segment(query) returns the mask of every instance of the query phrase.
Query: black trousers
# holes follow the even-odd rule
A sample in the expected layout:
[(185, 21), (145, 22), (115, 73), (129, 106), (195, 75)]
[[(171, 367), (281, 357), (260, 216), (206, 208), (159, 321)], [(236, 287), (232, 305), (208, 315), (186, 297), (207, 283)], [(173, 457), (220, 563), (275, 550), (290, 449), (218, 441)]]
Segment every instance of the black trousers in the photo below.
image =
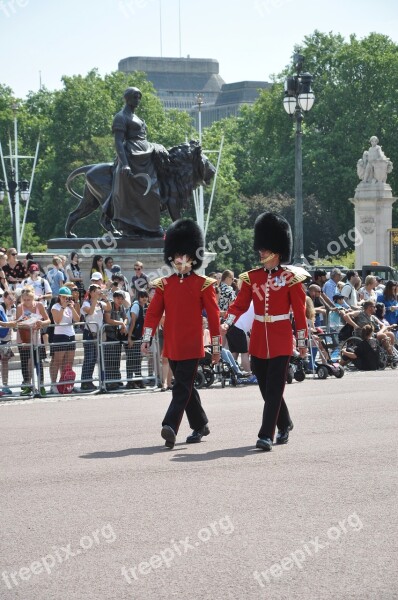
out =
[(172, 394), (172, 400), (162, 423), (162, 425), (169, 425), (177, 433), (185, 410), (191, 429), (195, 430), (199, 429), (209, 422), (202, 406), (198, 392), (194, 386), (194, 382), (198, 366), (199, 359), (192, 359), (179, 361), (169, 360), (169, 364), (174, 377), (174, 382)]
[(286, 381), (286, 375), (290, 357), (288, 356), (280, 356), (269, 359), (263, 359), (252, 356), (251, 359), (252, 370), (257, 378), (260, 390), (264, 401), (263, 418), (261, 427), (257, 437), (262, 438), (269, 438), (273, 440), (276, 426), (280, 429), (286, 429), (291, 423), (291, 421), (288, 409), (283, 397), (283, 394)]

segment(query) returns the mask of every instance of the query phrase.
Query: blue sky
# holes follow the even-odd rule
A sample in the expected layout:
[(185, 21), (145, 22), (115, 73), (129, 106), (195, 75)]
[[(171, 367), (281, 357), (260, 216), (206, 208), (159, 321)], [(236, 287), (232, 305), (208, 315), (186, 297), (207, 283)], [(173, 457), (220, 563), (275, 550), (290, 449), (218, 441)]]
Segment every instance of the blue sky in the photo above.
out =
[[(0, 83), (8, 85), (14, 90), (16, 96), (24, 98), (29, 90), (38, 90), (41, 72), (42, 83), (50, 89), (61, 88), (61, 75), (85, 74), (95, 66), (103, 74), (116, 70), (120, 59), (130, 56), (160, 56), (162, 40), (162, 56), (180, 57), (179, 4), (181, 15), (181, 55), (196, 58), (216, 58), (220, 64), (220, 74), (227, 83), (243, 80), (269, 80), (270, 74), (280, 72), (290, 61), (294, 45), (316, 29), (325, 32), (341, 33), (345, 38), (354, 32), (360, 39), (373, 31), (385, 34), (398, 44), (398, 3), (393, 0), (252, 0), (159, 0), (44, 0), (0, 0), (0, 42), (1, 58)], [(160, 5), (162, 18), (162, 39), (160, 33)]]

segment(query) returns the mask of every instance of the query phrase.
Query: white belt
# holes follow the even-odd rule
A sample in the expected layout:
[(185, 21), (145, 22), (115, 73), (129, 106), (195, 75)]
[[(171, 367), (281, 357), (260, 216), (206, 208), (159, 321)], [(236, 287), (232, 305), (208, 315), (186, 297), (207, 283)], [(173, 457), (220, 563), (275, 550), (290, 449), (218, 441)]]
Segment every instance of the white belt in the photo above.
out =
[(290, 319), (290, 314), (272, 315), (260, 315), (254, 314), (254, 319), (261, 322), (274, 322), (283, 320)]

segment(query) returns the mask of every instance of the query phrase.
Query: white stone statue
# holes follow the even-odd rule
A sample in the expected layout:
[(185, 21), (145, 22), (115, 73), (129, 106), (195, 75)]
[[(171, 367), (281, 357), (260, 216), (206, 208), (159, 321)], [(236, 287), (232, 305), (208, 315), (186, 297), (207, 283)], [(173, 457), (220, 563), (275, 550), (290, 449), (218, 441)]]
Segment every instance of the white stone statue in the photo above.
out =
[(365, 183), (385, 183), (387, 180), (387, 174), (392, 172), (393, 166), (392, 161), (383, 153), (381, 146), (378, 145), (379, 140), (376, 136), (372, 136), (369, 141), (371, 145), (368, 151), (364, 151), (362, 158), (357, 161), (357, 169), (358, 177)]

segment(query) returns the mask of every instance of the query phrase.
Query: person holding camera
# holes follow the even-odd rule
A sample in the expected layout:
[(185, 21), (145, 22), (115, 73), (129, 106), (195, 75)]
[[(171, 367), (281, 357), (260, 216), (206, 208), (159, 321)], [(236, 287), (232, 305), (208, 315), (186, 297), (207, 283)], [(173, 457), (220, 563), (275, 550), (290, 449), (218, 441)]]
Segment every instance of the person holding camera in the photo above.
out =
[(92, 381), (94, 369), (97, 359), (97, 338), (101, 331), (104, 319), (104, 311), (111, 311), (111, 305), (107, 298), (106, 293), (98, 284), (93, 283), (89, 286), (87, 299), (83, 302), (80, 313), (85, 322), (85, 326), (83, 332), (84, 352), (84, 356), (81, 379), (82, 378), (81, 391), (92, 391), (97, 389)]
[(104, 355), (106, 390), (111, 391), (123, 386), (121, 379), (120, 367), (122, 346), (122, 342), (127, 340), (127, 315), (123, 305), (124, 297), (122, 290), (117, 290), (113, 292), (113, 300), (110, 304), (110, 310), (105, 310), (104, 319), (106, 324), (105, 331), (107, 344), (105, 344)]
[(123, 299), (123, 305), (125, 309), (129, 309), (131, 306), (131, 297), (128, 291), (124, 290), (124, 276), (120, 273), (112, 275), (112, 280), (110, 289), (109, 293), (110, 297), (109, 298), (110, 302), (113, 298), (113, 295), (116, 290), (122, 293)]
[(71, 291), (68, 287), (64, 286), (59, 289), (57, 302), (52, 306), (51, 311), (55, 327), (52, 341), (53, 345), (53, 357), (50, 365), (51, 387), (52, 393), (59, 393), (56, 385), (58, 373), (61, 375), (63, 370), (66, 365), (70, 365), (72, 368), (76, 348), (75, 339), (75, 333), (73, 323), (80, 320), (79, 312), (76, 310)]

